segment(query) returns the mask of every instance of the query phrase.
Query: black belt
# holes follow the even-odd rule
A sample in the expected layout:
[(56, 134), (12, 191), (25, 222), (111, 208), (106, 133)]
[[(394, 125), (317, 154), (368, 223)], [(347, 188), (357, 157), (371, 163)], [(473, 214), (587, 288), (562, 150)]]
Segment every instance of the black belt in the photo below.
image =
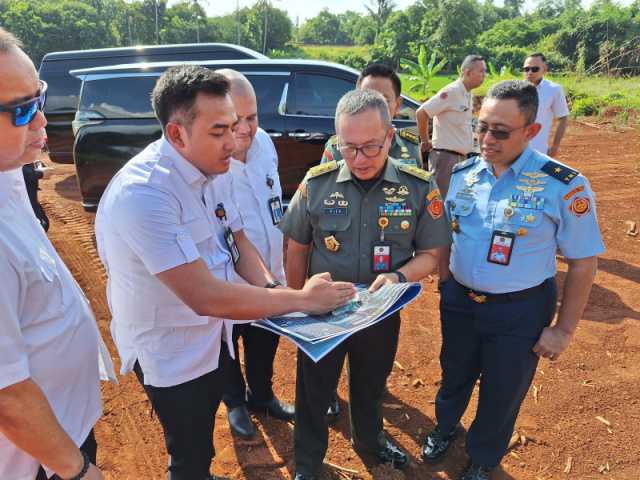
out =
[(545, 285), (552, 279), (548, 279), (536, 286), (518, 291), (503, 293), (490, 293), (477, 291), (469, 288), (461, 284), (454, 279), (451, 279), (455, 282), (463, 289), (468, 297), (475, 302), (480, 304), (489, 302), (502, 303), (507, 303), (518, 300), (524, 299), (544, 289)]
[(465, 157), (466, 159), (467, 155), (465, 154), (463, 154), (459, 152), (447, 149), (434, 148), (431, 150), (435, 151), (439, 151), (448, 153), (453, 154), (457, 156)]

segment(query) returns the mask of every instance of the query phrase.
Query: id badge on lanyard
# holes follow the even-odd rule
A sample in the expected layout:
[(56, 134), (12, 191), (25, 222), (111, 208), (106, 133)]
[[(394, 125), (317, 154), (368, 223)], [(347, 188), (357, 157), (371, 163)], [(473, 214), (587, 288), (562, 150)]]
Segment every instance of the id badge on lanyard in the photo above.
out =
[(487, 257), (488, 262), (506, 266), (509, 265), (511, 256), (514, 246), (516, 235), (512, 232), (497, 230), (495, 230), (492, 235), (491, 241)]
[(219, 203), (215, 210), (215, 215), (221, 223), (225, 224), (224, 234), (224, 238), (227, 248), (231, 255), (234, 265), (236, 265), (240, 258), (240, 253), (236, 243), (235, 238), (233, 232), (229, 226), (226, 226), (226, 222), (227, 220), (225, 208), (223, 203)]
[(273, 225), (278, 225), (281, 221), (283, 215), (283, 211), (280, 197), (275, 193), (273, 189), (275, 182), (271, 176), (267, 174), (266, 179), (266, 185), (270, 188), (271, 192), (271, 197), (268, 201), (268, 205), (272, 220)]

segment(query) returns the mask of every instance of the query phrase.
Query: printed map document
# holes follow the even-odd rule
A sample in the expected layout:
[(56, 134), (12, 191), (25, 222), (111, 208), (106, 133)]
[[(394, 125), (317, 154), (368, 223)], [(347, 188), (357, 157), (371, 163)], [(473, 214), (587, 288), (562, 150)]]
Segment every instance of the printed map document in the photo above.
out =
[(377, 292), (369, 293), (365, 285), (357, 285), (357, 297), (345, 305), (328, 314), (320, 315), (309, 315), (299, 312), (277, 317), (273, 317), (253, 323), (252, 325), (269, 330), (292, 341), (313, 360), (317, 362), (352, 334), (383, 320), (416, 299), (422, 289), (420, 283), (399, 283), (382, 286)]

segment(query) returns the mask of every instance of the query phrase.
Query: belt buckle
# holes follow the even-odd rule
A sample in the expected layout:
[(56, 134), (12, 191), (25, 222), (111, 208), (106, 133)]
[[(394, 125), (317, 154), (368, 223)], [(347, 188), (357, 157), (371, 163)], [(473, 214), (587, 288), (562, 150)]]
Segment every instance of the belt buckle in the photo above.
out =
[(479, 304), (481, 304), (486, 303), (487, 299), (487, 295), (478, 294), (475, 292), (471, 290), (469, 290), (468, 295), (470, 299)]

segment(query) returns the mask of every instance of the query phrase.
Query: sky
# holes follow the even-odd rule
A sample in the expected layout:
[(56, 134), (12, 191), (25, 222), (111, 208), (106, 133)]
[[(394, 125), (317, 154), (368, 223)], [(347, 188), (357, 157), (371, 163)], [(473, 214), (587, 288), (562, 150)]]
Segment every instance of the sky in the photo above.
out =
[[(302, 24), (304, 20), (315, 16), (324, 8), (328, 8), (330, 12), (335, 14), (344, 12), (350, 10), (365, 12), (365, 0), (271, 0), (274, 6), (283, 10), (287, 11), (290, 17), (295, 24), (297, 20)], [(208, 16), (217, 16), (235, 11), (237, 1), (240, 8), (253, 5), (256, 0), (228, 0), (224, 3), (219, 0), (200, 0), (200, 2), (207, 12)], [(395, 0), (396, 8), (403, 9), (417, 1), (415, 0)], [(525, 0), (525, 9), (530, 10), (537, 2), (534, 0)], [(592, 0), (583, 0), (583, 5), (588, 6)], [(621, 3), (625, 4), (629, 4), (632, 0), (622, 0)], [(495, 3), (500, 4), (500, 0)], [(170, 1), (169, 4), (174, 3)]]

